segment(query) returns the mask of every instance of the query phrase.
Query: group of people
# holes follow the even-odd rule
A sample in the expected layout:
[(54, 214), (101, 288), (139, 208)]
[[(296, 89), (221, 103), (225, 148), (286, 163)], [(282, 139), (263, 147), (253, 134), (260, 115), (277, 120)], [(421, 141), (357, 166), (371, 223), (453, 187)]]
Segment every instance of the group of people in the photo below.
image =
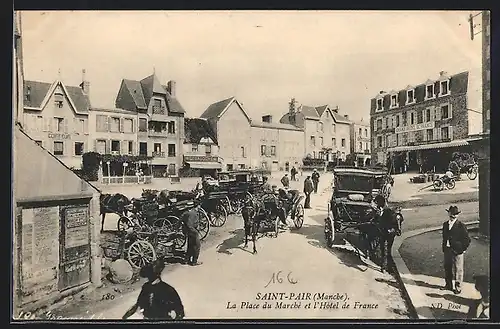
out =
[[(311, 176), (307, 176), (305, 180), (304, 179), (304, 184), (303, 191), (306, 197), (304, 204), (304, 208), (310, 209), (310, 197), (312, 193), (317, 193), (318, 189), (319, 182), (320, 176), (319, 172), (315, 168)], [(283, 187), (287, 189), (290, 187), (290, 180), (288, 177), (288, 173), (285, 173), (281, 180)], [(296, 172), (297, 174), (295, 167), (292, 167), (291, 172), (292, 180), (296, 180), (295, 178)]]

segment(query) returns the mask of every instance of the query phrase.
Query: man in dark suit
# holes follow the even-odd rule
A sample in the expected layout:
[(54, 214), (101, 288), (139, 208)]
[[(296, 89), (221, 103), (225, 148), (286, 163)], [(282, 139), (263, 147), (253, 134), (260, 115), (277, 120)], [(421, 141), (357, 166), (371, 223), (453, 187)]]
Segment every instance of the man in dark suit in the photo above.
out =
[(458, 295), (461, 291), (461, 284), (463, 280), (464, 270), (464, 253), (469, 246), (471, 241), (466, 227), (462, 222), (458, 220), (458, 216), (460, 213), (458, 207), (453, 205), (446, 210), (448, 212), (449, 220), (443, 223), (443, 233), (442, 248), (444, 255), (445, 283), (444, 289), (451, 290)]
[(310, 176), (307, 176), (304, 182), (304, 189), (303, 191), (306, 196), (304, 204), (304, 208), (306, 209), (310, 209), (311, 208), (310, 203), (310, 196), (314, 189), (313, 187), (313, 183)]

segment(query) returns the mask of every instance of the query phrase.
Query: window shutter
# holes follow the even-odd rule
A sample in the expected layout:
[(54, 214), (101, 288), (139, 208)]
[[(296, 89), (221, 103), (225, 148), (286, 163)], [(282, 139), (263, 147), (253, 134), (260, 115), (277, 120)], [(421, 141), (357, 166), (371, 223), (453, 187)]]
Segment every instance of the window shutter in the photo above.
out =
[(110, 123), (110, 118), (108, 115), (106, 118), (106, 126), (105, 131), (109, 132), (111, 130), (110, 127), (111, 121)]
[(433, 131), (433, 140), (438, 140), (438, 130), (439, 130), (438, 128), (434, 128)]
[(70, 132), (75, 133), (79, 133), (80, 131), (80, 127), (78, 123), (79, 123), (79, 119), (75, 118), (73, 118), (72, 122), (72, 128), (71, 126), (72, 131)]
[(452, 105), (451, 102), (448, 106), (448, 113), (449, 111), (448, 116), (451, 120), (452, 116)]
[(64, 128), (63, 128), (65, 133), (68, 133), (69, 129), (69, 120), (67, 119), (63, 119), (63, 124)]
[(436, 121), (441, 120), (441, 107), (437, 106), (435, 108), (435, 119)]
[(57, 120), (56, 118), (52, 118), (51, 122), (50, 123), (50, 131), (55, 132), (56, 132), (58, 127), (57, 124)]
[(438, 140), (440, 140), (442, 138), (441, 135), (441, 128), (435, 128), (436, 130), (435, 138)]
[(128, 141), (120, 141), (121, 153), (122, 154), (128, 154)]
[(423, 139), (422, 139), (424, 142), (427, 141), (427, 129), (423, 130), (422, 129), (423, 135)]
[(118, 119), (120, 120), (119, 123), (119, 130), (122, 134), (124, 131), (124, 119), (122, 118)]
[(105, 150), (105, 154), (110, 154), (111, 152), (110, 153), (111, 149), (111, 140), (106, 140), (105, 143), (106, 141)]
[(449, 139), (452, 140), (453, 140), (453, 126), (450, 125), (448, 129), (449, 129)]

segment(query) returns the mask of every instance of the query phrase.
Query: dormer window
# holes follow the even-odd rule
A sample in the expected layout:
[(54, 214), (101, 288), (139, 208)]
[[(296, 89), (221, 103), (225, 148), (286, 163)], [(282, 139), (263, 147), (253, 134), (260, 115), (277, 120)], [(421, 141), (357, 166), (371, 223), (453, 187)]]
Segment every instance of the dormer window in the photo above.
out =
[(54, 94), (54, 99), (56, 107), (61, 108), (63, 107), (63, 94), (58, 92)]
[(382, 111), (383, 109), (383, 98), (378, 98), (376, 101), (376, 111)]
[(153, 114), (165, 114), (164, 108), (163, 108), (161, 99), (153, 99), (154, 103), (153, 104)]
[(449, 87), (449, 81), (447, 80), (443, 81), (441, 81), (440, 86), (440, 96), (444, 96), (449, 95), (450, 92)]
[(398, 96), (396, 93), (395, 95), (391, 95), (391, 108), (394, 108), (398, 106)]
[(434, 98), (434, 84), (430, 84), (426, 86), (426, 99), (429, 99)]
[(411, 104), (415, 102), (415, 100), (414, 89), (409, 89), (411, 90), (407, 90), (407, 104)]

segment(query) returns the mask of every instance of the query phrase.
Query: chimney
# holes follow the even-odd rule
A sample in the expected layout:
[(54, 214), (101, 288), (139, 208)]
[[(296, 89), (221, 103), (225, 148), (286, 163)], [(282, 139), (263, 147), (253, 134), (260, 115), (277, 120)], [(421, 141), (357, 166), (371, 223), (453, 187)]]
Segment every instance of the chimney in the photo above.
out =
[(271, 123), (272, 123), (272, 115), (266, 115), (262, 116), (262, 122)]
[(90, 83), (87, 81), (86, 80), (85, 73), (86, 75), (86, 71), (84, 68), (82, 71), (82, 83), (80, 84), (80, 88), (81, 88), (84, 94), (89, 95), (90, 87)]
[(337, 105), (333, 110), (333, 112), (337, 113), (338, 115), (338, 111), (339, 109)]
[(173, 80), (169, 80), (167, 84), (167, 90), (172, 97), (176, 97), (176, 82)]
[(378, 92), (380, 93), (378, 94), (384, 94), (386, 92), (382, 90)]
[(344, 118), (348, 120), (349, 118), (350, 117), (346, 114), (345, 113)]
[(445, 71), (441, 71), (439, 72), (441, 77), (447, 74), (447, 72)]

